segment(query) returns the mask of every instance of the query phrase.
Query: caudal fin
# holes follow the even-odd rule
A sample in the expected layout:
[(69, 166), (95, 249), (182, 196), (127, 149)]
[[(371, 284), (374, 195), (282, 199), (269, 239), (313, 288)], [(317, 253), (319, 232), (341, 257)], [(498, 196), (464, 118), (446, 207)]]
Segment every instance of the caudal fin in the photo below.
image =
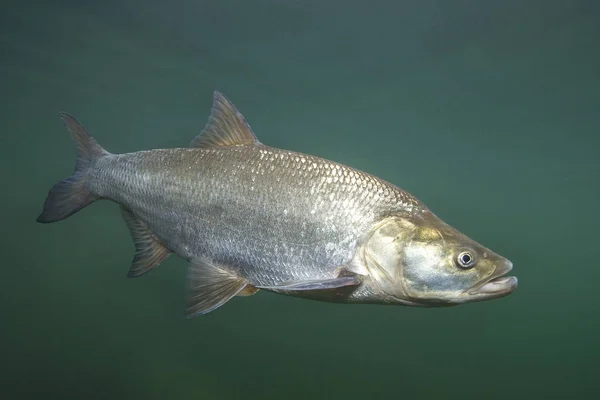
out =
[(89, 171), (94, 160), (108, 154), (84, 128), (76, 119), (66, 113), (60, 113), (59, 115), (66, 125), (76, 146), (77, 155), (75, 169), (71, 176), (61, 181), (52, 187), (46, 199), (43, 210), (37, 220), (38, 222), (45, 223), (55, 222), (66, 218), (93, 202), (97, 199), (87, 190), (87, 182)]

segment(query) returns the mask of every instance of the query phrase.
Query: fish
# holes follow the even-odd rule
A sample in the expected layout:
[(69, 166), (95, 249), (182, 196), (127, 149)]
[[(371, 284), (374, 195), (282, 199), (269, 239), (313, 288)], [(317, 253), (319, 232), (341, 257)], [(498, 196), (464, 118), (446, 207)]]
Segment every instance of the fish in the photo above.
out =
[(267, 146), (259, 141), (245, 118), (225, 95), (215, 90), (209, 120), (202, 131), (184, 148), (157, 149), (123, 154), (112, 154), (105, 150), (75, 118), (66, 113), (59, 113), (77, 147), (74, 173), (51, 188), (37, 221), (45, 224), (63, 220), (97, 200), (111, 200), (119, 205), (124, 220), (132, 236), (135, 252), (127, 277), (139, 277), (149, 272), (174, 253), (188, 261), (185, 316), (189, 318), (213, 311), (237, 296), (250, 296), (261, 290), (303, 298), (336, 303), (397, 305), (431, 307), (449, 306), (503, 297), (513, 292), (519, 283), (516, 277), (506, 275), (514, 268), (511, 262), (448, 225), (413, 195), (389, 182), (367, 173), (324, 158)]

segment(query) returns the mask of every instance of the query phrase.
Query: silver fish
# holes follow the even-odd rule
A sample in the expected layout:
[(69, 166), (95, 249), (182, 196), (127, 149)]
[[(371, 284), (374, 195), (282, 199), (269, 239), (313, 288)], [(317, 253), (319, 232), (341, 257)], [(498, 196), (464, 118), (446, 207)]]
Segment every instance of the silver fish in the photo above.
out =
[(119, 204), (134, 241), (135, 253), (128, 277), (144, 275), (174, 253), (190, 261), (186, 315), (190, 317), (212, 311), (237, 295), (250, 295), (261, 289), (288, 295), (333, 302), (393, 304), (416, 306), (443, 306), (502, 297), (511, 293), (517, 287), (517, 278), (504, 275), (512, 269), (512, 263), (447, 225), (411, 194), (381, 179), (341, 164), (313, 156), (266, 146), (259, 142), (242, 115), (225, 96), (215, 91), (212, 112), (205, 129), (190, 144), (189, 148), (162, 149), (124, 154), (112, 154), (103, 149), (74, 118), (64, 113), (60, 113), (77, 147), (76, 167), (72, 176), (58, 183), (50, 190), (38, 222), (48, 223), (64, 219), (96, 200), (109, 199)]

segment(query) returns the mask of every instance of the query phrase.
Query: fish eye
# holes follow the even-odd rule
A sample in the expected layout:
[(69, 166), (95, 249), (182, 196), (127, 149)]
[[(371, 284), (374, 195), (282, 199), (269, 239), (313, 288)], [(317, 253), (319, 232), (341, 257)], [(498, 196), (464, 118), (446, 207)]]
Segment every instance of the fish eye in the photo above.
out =
[(476, 260), (475, 261), (475, 257), (471, 252), (465, 251), (464, 251), (459, 254), (457, 258), (457, 262), (458, 266), (464, 269), (472, 268), (475, 264)]

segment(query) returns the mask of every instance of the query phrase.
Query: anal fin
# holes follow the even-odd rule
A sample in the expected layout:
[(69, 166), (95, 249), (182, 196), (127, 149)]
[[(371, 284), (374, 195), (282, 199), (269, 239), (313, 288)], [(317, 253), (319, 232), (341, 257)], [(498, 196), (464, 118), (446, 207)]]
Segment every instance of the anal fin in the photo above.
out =
[(202, 258), (192, 262), (189, 268), (187, 280), (188, 290), (188, 295), (185, 312), (185, 317), (190, 318), (199, 315), (205, 314), (223, 305), (233, 297), (242, 293), (247, 286), (248, 282), (244, 279), (237, 276), (231, 272), (214, 264), (208, 259)]
[(124, 207), (121, 207), (123, 217), (131, 233), (135, 248), (135, 254), (129, 271), (127, 277), (138, 277), (148, 272), (152, 269), (157, 266), (168, 257), (171, 253), (152, 233), (143, 222), (136, 218), (133, 213)]

